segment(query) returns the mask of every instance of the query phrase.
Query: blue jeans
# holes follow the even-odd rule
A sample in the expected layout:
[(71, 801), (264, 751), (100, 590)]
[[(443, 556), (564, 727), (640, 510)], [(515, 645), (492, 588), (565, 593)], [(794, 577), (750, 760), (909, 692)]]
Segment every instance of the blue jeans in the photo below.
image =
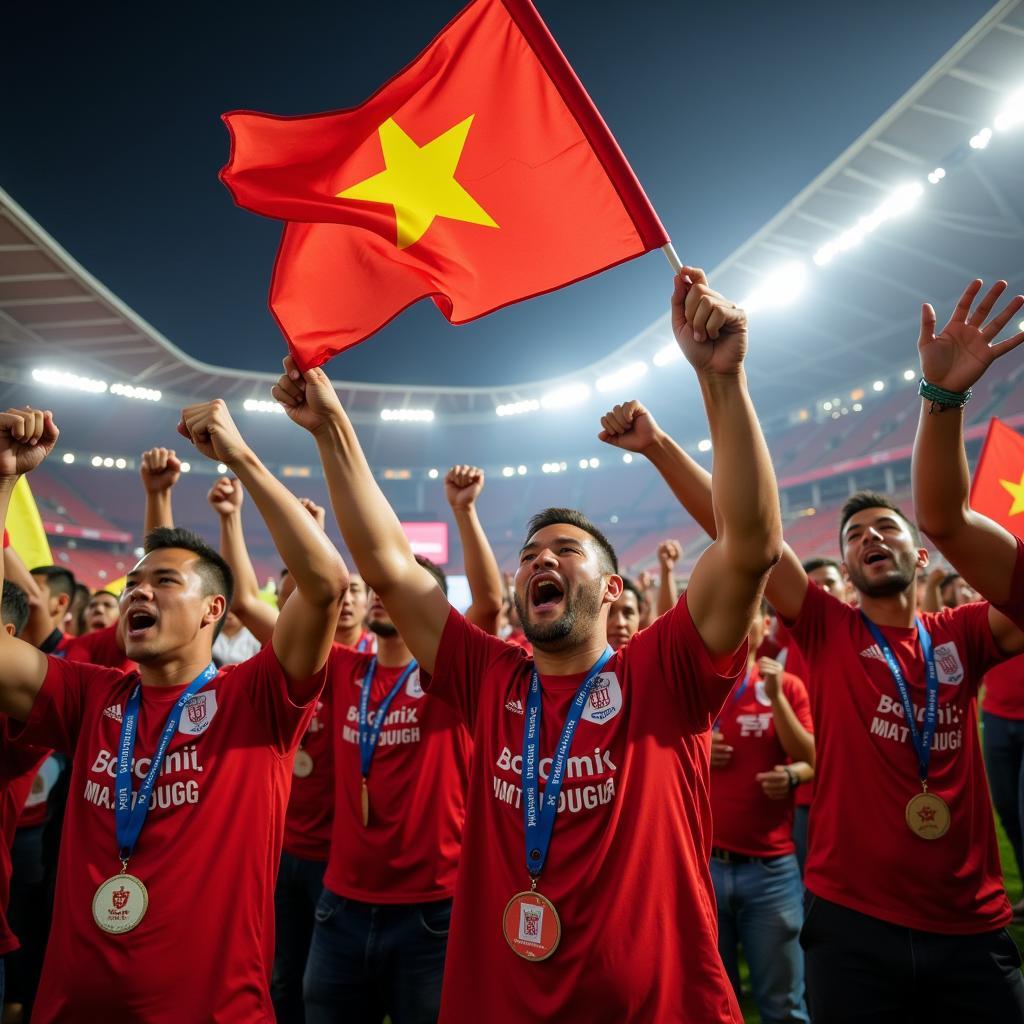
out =
[(1024, 878), (1024, 842), (1022, 838), (1022, 823), (1024, 819), (1024, 721), (1006, 718), (983, 711), (983, 751), (993, 803), (1012, 847), (1019, 872)]
[(307, 1024), (379, 1024), (387, 1014), (393, 1024), (433, 1024), (437, 1021), (452, 900), (416, 904), (374, 905), (346, 899), (324, 889), (315, 912), (316, 921), (305, 974), (304, 991)]
[(271, 985), (271, 995), (278, 1024), (304, 1024), (303, 979), (314, 926), (314, 914), (321, 892), (326, 862), (298, 858), (283, 850), (275, 890), (275, 955)]
[(740, 992), (737, 946), (742, 945), (749, 968), (753, 995), (763, 1024), (803, 1023), (809, 1020), (805, 1004), (803, 956), (798, 940), (803, 917), (802, 902), (803, 888), (796, 856), (789, 855), (745, 864), (731, 864), (712, 858), (709, 864), (718, 907), (719, 949), (724, 965), (738, 997)]

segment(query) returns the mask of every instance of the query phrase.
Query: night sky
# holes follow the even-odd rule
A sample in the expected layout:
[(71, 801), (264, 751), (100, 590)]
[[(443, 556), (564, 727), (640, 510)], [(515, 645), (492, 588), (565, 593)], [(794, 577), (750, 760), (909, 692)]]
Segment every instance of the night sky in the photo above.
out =
[[(276, 371), (285, 346), (265, 304), (280, 225), (235, 208), (216, 176), (228, 153), (220, 113), (237, 107), (293, 115), (357, 104), (412, 58), (462, 5), (444, 0), (373, 0), (369, 3), (211, 4), (11, 4), (4, 10), (0, 184), (89, 270), (182, 349), (210, 363)], [(853, 4), (791, 0), (785, 3), (539, 0), (538, 7), (628, 156), (685, 261), (712, 266), (748, 237), (870, 125), (990, 8), (987, 0), (910, 0)], [(526, 381), (565, 373), (608, 353), (664, 311), (671, 285), (667, 263), (657, 252), (597, 278), (455, 329), (428, 301), (407, 312), (369, 342), (336, 358), (328, 368), (335, 379), (462, 385)]]

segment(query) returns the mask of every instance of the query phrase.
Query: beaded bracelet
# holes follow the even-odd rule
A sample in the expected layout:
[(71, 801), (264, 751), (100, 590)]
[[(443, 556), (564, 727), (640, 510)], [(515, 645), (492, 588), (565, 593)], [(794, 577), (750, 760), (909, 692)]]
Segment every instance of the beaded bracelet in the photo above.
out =
[(970, 388), (963, 392), (952, 392), (930, 383), (922, 377), (919, 383), (918, 393), (923, 398), (931, 402), (930, 413), (941, 412), (951, 408), (963, 408), (973, 395)]

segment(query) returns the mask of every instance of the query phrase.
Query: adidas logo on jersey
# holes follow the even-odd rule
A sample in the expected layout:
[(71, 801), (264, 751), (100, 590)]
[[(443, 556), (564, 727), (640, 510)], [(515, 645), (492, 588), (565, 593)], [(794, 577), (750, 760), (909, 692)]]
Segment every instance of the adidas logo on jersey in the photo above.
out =
[(873, 644), (859, 653), (861, 657), (878, 660), (885, 662), (885, 657), (880, 648), (877, 644)]
[(122, 709), (121, 705), (113, 705), (102, 710), (103, 715), (117, 722), (122, 722)]
[(506, 702), (505, 709), (513, 713), (520, 715), (524, 715), (524, 709), (522, 701), (517, 699)]

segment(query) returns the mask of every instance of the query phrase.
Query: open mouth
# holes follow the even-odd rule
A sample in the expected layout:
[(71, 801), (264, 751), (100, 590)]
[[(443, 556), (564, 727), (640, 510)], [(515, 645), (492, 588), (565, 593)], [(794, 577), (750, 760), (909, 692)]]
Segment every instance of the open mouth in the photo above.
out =
[(549, 611), (558, 607), (564, 599), (565, 593), (564, 589), (558, 578), (552, 575), (537, 576), (531, 581), (529, 594), (530, 604), (533, 610), (540, 612)]
[(152, 627), (156, 625), (156, 618), (152, 613), (142, 610), (136, 610), (128, 613), (127, 620), (127, 633), (132, 640), (141, 638)]
[(891, 561), (890, 555), (884, 551), (878, 549), (874, 549), (866, 554), (864, 558), (864, 564), (868, 566), (876, 565), (885, 562)]

